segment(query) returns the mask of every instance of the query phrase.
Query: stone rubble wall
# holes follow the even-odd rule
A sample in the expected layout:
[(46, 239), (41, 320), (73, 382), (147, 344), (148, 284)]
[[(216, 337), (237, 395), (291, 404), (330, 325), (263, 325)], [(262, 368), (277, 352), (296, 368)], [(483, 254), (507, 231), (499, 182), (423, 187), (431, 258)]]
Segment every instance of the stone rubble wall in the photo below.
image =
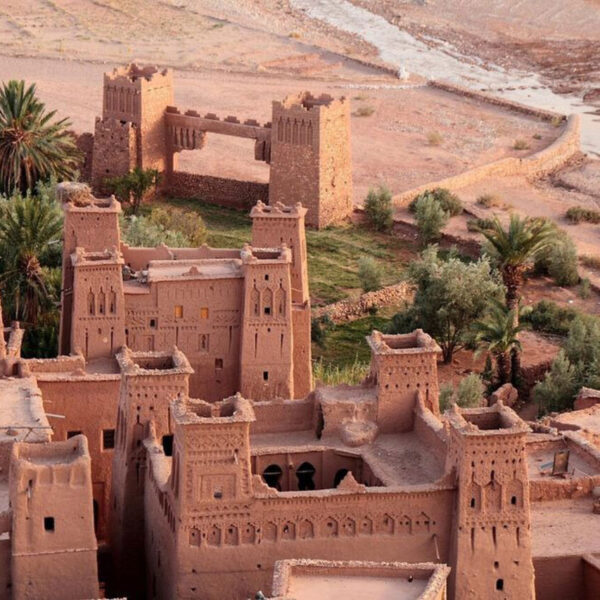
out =
[(267, 202), (269, 194), (269, 184), (249, 181), (243, 181), (185, 172), (176, 171), (170, 176), (164, 190), (170, 195), (182, 198), (195, 198), (213, 204), (241, 210), (248, 210), (259, 201)]
[(406, 281), (399, 284), (388, 286), (378, 290), (362, 294), (357, 300), (347, 299), (325, 306), (317, 308), (313, 310), (313, 317), (319, 317), (327, 315), (336, 323), (348, 322), (361, 318), (371, 310), (377, 308), (399, 305), (412, 299), (412, 288)]

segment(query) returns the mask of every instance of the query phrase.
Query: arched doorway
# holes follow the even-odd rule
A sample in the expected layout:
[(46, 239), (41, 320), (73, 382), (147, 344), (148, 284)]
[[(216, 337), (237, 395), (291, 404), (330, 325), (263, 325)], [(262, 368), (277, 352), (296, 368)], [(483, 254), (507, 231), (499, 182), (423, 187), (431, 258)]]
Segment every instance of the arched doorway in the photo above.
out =
[(314, 476), (317, 469), (309, 462), (305, 462), (300, 465), (296, 471), (296, 474), (298, 482), (298, 490), (303, 491), (315, 490)]
[(280, 481), (282, 476), (282, 470), (280, 466), (276, 464), (272, 464), (267, 467), (263, 472), (263, 478), (265, 482), (269, 486), (278, 490), (281, 491), (281, 485)]

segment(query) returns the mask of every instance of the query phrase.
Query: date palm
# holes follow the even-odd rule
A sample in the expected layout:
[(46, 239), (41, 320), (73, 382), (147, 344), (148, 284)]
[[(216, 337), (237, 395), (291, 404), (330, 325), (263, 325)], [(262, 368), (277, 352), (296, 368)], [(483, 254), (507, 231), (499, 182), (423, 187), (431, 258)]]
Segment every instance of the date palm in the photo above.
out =
[(72, 178), (80, 163), (81, 155), (75, 144), (74, 138), (68, 130), (70, 123), (67, 119), (55, 120), (55, 111), (47, 112), (44, 104), (37, 98), (35, 83), (26, 88), (24, 81), (11, 80), (3, 84), (0, 90), (0, 192), (9, 195), (16, 191), (23, 193), (33, 190), (38, 181), (53, 178), (58, 180)]
[(24, 198), (17, 196), (4, 202), (0, 208), (0, 282), (5, 308), (13, 319), (35, 324), (42, 310), (49, 306), (53, 299), (46, 284), (46, 276), (41, 261), (48, 252), (52, 244), (59, 243), (62, 229), (62, 221), (60, 211), (55, 203), (49, 198), (28, 196)]
[(475, 341), (481, 348), (485, 348), (496, 359), (497, 378), (500, 385), (509, 382), (511, 371), (511, 354), (514, 350), (521, 351), (521, 345), (517, 335), (524, 328), (517, 323), (515, 312), (497, 300), (492, 300), (485, 316), (474, 324)]

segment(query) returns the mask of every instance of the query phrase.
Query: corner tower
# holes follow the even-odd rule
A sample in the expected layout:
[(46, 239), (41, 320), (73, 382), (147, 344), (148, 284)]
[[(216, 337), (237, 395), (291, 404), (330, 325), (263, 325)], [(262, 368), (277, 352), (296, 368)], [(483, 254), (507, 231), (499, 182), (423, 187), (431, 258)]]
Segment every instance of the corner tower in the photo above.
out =
[(167, 133), (165, 116), (166, 108), (174, 103), (172, 72), (168, 69), (160, 70), (154, 66), (141, 67), (135, 64), (125, 66), (104, 74), (103, 106), (102, 117), (96, 120), (94, 141), (92, 179), (93, 186), (101, 188), (103, 179), (125, 174), (133, 167), (138, 166), (143, 169), (152, 168), (162, 171), (168, 170)]
[(345, 98), (335, 99), (328, 95), (312, 96), (308, 91), (273, 103), (271, 147), (271, 165), (269, 191), (269, 204), (274, 205), (277, 201), (290, 206), (300, 202), (308, 209), (306, 224), (316, 228), (321, 228), (347, 217), (352, 212), (352, 190), (350, 136), (350, 113), (349, 100)]
[(447, 460), (449, 468), (455, 468), (458, 481), (458, 491), (455, 509), (456, 513), (451, 561), (452, 567), (451, 579), (455, 598), (501, 598), (505, 600), (531, 600), (535, 597), (531, 542), (529, 487), (525, 446), (526, 436), (531, 429), (510, 409), (498, 402), (493, 407), (461, 410), (454, 406), (448, 415), (450, 426), (450, 442)]
[(311, 312), (308, 279), (305, 222), (306, 209), (299, 204), (288, 206), (278, 203), (268, 207), (259, 201), (251, 211), (252, 225), (252, 243), (254, 247), (267, 248), (280, 247), (286, 243), (292, 255), (291, 276), (292, 322), (293, 334), (293, 372), (294, 396), (298, 398), (305, 397), (312, 389), (311, 340), (310, 334)]

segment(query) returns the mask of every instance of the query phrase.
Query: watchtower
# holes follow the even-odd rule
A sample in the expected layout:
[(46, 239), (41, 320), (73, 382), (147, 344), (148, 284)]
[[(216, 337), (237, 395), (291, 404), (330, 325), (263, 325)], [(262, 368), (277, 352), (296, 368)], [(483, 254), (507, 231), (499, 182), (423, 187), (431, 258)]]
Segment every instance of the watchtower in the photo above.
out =
[(441, 351), (435, 340), (419, 329), (409, 334), (385, 335), (375, 330), (366, 338), (371, 350), (370, 380), (377, 385), (377, 424), (382, 432), (412, 431), (414, 419), (414, 412), (419, 392), (423, 395), (425, 406), (435, 414), (439, 414), (439, 396), (437, 372), (437, 357)]
[(352, 212), (352, 189), (350, 135), (350, 105), (346, 98), (335, 99), (329, 95), (313, 96), (306, 92), (272, 103), (271, 165), (269, 191), (269, 204), (273, 205), (278, 202), (288, 205), (294, 205), (299, 202), (308, 209), (306, 223), (312, 227), (321, 228), (347, 217)]
[(246, 245), (241, 253), (244, 273), (244, 295), (240, 366), (240, 391), (244, 397), (266, 400), (274, 398), (294, 398), (293, 371), (293, 339), (291, 294), (291, 253), (285, 244), (282, 248), (256, 249)]
[[(79, 317), (89, 316), (89, 306), (87, 300), (74, 302), (74, 267), (73, 256), (77, 248), (83, 264), (84, 253), (104, 253), (108, 251), (116, 252), (120, 247), (119, 215), (121, 211), (120, 204), (114, 198), (102, 199), (95, 198), (87, 185), (76, 183), (60, 183), (57, 188), (57, 195), (64, 212), (62, 274), (61, 318), (59, 341), (59, 354), (67, 355), (73, 351), (72, 340), (72, 330)], [(119, 266), (117, 278), (110, 276), (113, 291), (117, 294), (119, 286), (122, 290), (122, 278)], [(117, 332), (114, 347), (118, 349), (123, 342)], [(124, 315), (124, 305), (121, 294), (121, 302), (115, 308)], [(78, 339), (82, 352), (85, 347), (85, 339)], [(105, 285), (103, 289), (105, 296), (111, 292)], [(89, 292), (83, 289), (84, 296)]]
[(12, 597), (16, 599), (42, 598), (61, 600), (99, 597), (96, 550), (92, 502), (91, 464), (86, 438), (80, 434), (65, 441), (44, 444), (19, 442), (13, 445), (11, 458), (10, 499), (13, 514), (11, 571), (12, 579)]
[(93, 155), (92, 184), (101, 188), (103, 179), (125, 174), (135, 165), (143, 169), (152, 168), (164, 171), (171, 166), (167, 164), (170, 155), (167, 151), (167, 130), (165, 118), (166, 108), (174, 103), (172, 72), (168, 69), (160, 70), (154, 66), (140, 67), (134, 63), (117, 69), (104, 75), (103, 104), (102, 118), (96, 120)]
[(291, 276), (292, 321), (293, 333), (293, 368), (294, 396), (298, 398), (305, 397), (312, 389), (312, 372), (310, 327), (311, 317), (308, 281), (305, 223), (306, 209), (299, 204), (288, 206), (278, 203), (269, 207), (259, 201), (251, 210), (252, 226), (252, 243), (254, 247), (269, 248), (281, 246), (286, 243), (292, 255)]
[(460, 410), (456, 406), (449, 412), (450, 442), (447, 458), (449, 468), (455, 467), (458, 481), (458, 491), (451, 563), (453, 567), (452, 577), (455, 598), (500, 598), (508, 600), (526, 600), (535, 598), (531, 544), (529, 486), (525, 445), (529, 427), (509, 408), (497, 402), (493, 407)]

